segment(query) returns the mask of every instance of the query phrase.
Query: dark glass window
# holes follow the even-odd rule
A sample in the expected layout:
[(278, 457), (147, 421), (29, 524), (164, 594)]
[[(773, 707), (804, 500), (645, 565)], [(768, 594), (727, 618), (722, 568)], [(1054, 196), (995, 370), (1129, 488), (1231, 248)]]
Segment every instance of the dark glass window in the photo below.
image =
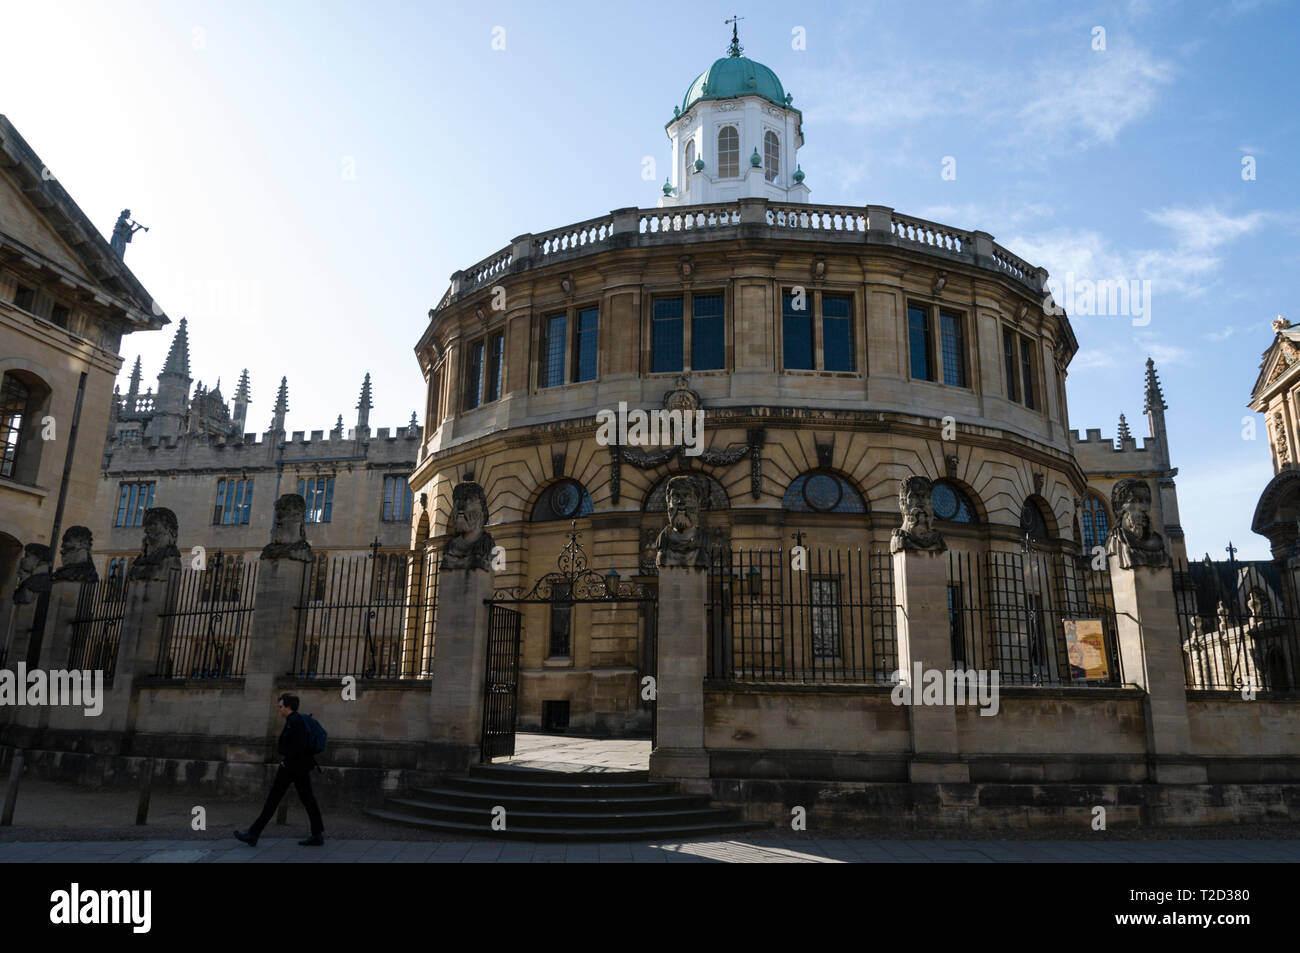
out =
[(119, 504), (114, 525), (121, 527), (134, 527), (142, 525), (145, 510), (153, 506), (155, 483), (124, 483), (120, 485)]
[(1007, 392), (1008, 399), (1014, 402), (1020, 402), (1017, 368), (1016, 336), (1010, 329), (1004, 329), (1003, 341)]
[(855, 370), (855, 354), (852, 319), (852, 297), (847, 295), (822, 294), (822, 305), (823, 366), (825, 370), (849, 372)]
[[(798, 369), (811, 370), (815, 367), (813, 359), (813, 319), (811, 305), (811, 295), (805, 292), (801, 301), (797, 302), (794, 294), (786, 291), (783, 295), (783, 365), (785, 369)], [(795, 304), (801, 304), (802, 308), (797, 308)]]
[(940, 322), (944, 383), (950, 385), (962, 387), (967, 386), (965, 364), (966, 366), (962, 315), (951, 312), (940, 311)]
[(833, 472), (819, 470), (802, 474), (792, 481), (783, 498), (783, 508), (790, 511), (808, 512), (863, 513), (866, 509), (861, 495), (847, 480)]
[(1100, 498), (1090, 494), (1085, 498), (1081, 508), (1082, 526), (1082, 542), (1085, 548), (1091, 549), (1096, 546), (1104, 546), (1109, 532), (1108, 519), (1104, 504)]
[(31, 312), (33, 309), (35, 298), (35, 292), (33, 288), (17, 284), (14, 299), (14, 304), (23, 310)]
[(501, 394), (501, 389), (503, 365), (503, 353), (504, 333), (496, 333), (489, 338), (487, 359), (488, 363), (487, 387), (484, 396), (484, 402), (499, 400)]
[(401, 522), (409, 519), (412, 511), (413, 501), (413, 495), (408, 481), (405, 476), (384, 476), (384, 493), (382, 509), (382, 520), (388, 522)]
[(725, 365), (724, 340), (724, 296), (720, 294), (697, 294), (692, 297), (692, 351), (691, 366), (693, 370), (723, 369)]
[(1036, 409), (1033, 369), (1033, 342), (1029, 337), (1020, 336), (1022, 378), (1023, 384), (1024, 404), (1029, 409)]
[(334, 477), (318, 477), (298, 480), (298, 494), (303, 496), (306, 504), (305, 523), (322, 523), (331, 521), (334, 484)]
[(569, 583), (556, 583), (552, 588), (552, 600), (550, 614), (550, 634), (548, 656), (554, 658), (563, 658), (570, 656), (572, 603), (563, 601), (571, 596)]
[(588, 516), (594, 511), (590, 495), (583, 485), (575, 480), (565, 479), (555, 483), (545, 490), (534, 506), (531, 519), (535, 521), (567, 520)]
[(470, 346), (467, 363), (465, 381), (464, 405), (467, 410), (479, 406), (480, 402), (484, 355), (484, 341), (477, 341)]
[(839, 577), (814, 577), (810, 582), (811, 607), (810, 617), (814, 659), (838, 659), (840, 655), (840, 619), (841, 598)]
[(577, 322), (577, 330), (576, 381), (592, 381), (596, 379), (597, 365), (598, 331), (598, 308), (590, 308), (578, 311)]
[(1033, 499), (1027, 499), (1023, 502), (1020, 520), (1020, 528), (1023, 533), (1027, 533), (1031, 540), (1039, 541), (1047, 539), (1049, 533), (1046, 520), (1038, 504)]
[(5, 374), (0, 389), (0, 456), (0, 476), (13, 477), (19, 449), (21, 433), (26, 416), (30, 393), (25, 385), (11, 374)]
[(684, 348), (683, 335), (683, 298), (655, 298), (652, 310), (652, 373), (679, 372), (683, 369)]
[(253, 493), (253, 480), (219, 480), (213, 518), (213, 525), (245, 525), (249, 523)]
[(908, 306), (908, 313), (910, 370), (911, 378), (920, 380), (931, 381), (935, 379), (933, 370), (931, 332), (928, 311), (923, 308)]
[(950, 633), (951, 649), (954, 663), (963, 666), (966, 660), (962, 595), (961, 584), (948, 584), (947, 589), (947, 603)]
[(932, 487), (932, 504), (935, 516), (938, 519), (950, 522), (973, 523), (977, 521), (975, 508), (967, 496), (957, 487), (945, 481), (938, 481)]
[(551, 387), (564, 383), (564, 368), (567, 327), (567, 315), (563, 314), (549, 315), (544, 320), (540, 352), (541, 364), (539, 371), (539, 387)]

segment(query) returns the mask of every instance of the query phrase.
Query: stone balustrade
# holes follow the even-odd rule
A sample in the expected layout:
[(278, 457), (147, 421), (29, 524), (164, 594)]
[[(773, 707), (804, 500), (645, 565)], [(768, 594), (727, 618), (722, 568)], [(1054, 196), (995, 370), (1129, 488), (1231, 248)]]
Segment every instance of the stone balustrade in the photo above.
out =
[(941, 254), (944, 259), (962, 261), (999, 272), (1037, 293), (1043, 291), (1047, 273), (996, 244), (987, 233), (968, 231), (899, 213), (886, 206), (832, 206), (774, 203), (762, 198), (725, 203), (657, 209), (628, 208), (540, 234), (519, 236), (509, 245), (452, 276), (451, 285), (433, 310), (434, 314), (501, 277), (532, 268), (617, 247), (651, 246), (676, 241), (697, 240), (711, 233), (730, 235), (735, 228), (747, 227), (746, 237), (854, 241)]

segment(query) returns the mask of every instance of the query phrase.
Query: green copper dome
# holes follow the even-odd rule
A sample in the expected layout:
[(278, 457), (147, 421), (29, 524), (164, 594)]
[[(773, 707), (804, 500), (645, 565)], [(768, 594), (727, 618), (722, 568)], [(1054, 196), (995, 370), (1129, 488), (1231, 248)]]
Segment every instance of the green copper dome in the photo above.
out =
[(695, 103), (705, 100), (717, 100), (749, 95), (758, 95), (781, 107), (788, 108), (789, 104), (781, 82), (771, 69), (744, 56), (728, 56), (716, 60), (711, 67), (694, 80), (689, 87), (683, 99), (681, 111), (686, 113)]

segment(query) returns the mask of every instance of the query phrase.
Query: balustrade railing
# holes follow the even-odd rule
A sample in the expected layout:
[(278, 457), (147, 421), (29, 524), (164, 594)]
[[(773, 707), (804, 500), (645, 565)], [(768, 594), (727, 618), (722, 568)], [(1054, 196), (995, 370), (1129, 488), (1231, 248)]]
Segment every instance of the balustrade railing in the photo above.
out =
[[(975, 264), (975, 238), (972, 232), (881, 208), (890, 221), (872, 224), (867, 206), (824, 206), (770, 203), (760, 199), (761, 217), (754, 221), (775, 231), (808, 239), (831, 234), (856, 234), (873, 243), (887, 231), (895, 242), (958, 256)], [(742, 201), (657, 209), (626, 210), (629, 217), (625, 224), (616, 226), (621, 213), (612, 213), (530, 237), (531, 258), (540, 261), (559, 254), (604, 248), (617, 228), (634, 228), (633, 245), (639, 236), (651, 237), (726, 229), (742, 224)], [(434, 311), (441, 310), (457, 298), (475, 290), (516, 268), (515, 252), (520, 250), (513, 243), (459, 273), (459, 282), (445, 293)], [(992, 262), (1000, 272), (1038, 291), (1039, 269), (1000, 246), (991, 242)]]

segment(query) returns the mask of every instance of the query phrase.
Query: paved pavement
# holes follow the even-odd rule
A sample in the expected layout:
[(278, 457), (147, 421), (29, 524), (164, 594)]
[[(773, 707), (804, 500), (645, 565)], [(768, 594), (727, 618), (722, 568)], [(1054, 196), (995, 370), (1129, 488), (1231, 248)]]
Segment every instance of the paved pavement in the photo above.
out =
[(651, 744), (650, 740), (584, 738), (569, 736), (522, 733), (517, 733), (514, 757), (497, 760), (493, 763), (547, 770), (593, 772), (610, 772), (644, 770), (648, 769)]
[(0, 863), (131, 863), (282, 863), (287, 862), (368, 863), (454, 863), (509, 862), (627, 863), (631, 862), (814, 863), (874, 862), (883, 863), (1013, 863), (1034, 862), (1185, 863), (1300, 862), (1300, 840), (1199, 840), (1082, 842), (1061, 840), (983, 841), (816, 839), (785, 838), (759, 842), (724, 838), (635, 844), (540, 844), (490, 841), (418, 842), (391, 840), (329, 840), (323, 848), (298, 847), (297, 838), (264, 837), (254, 849), (233, 840), (32, 841), (0, 843)]

